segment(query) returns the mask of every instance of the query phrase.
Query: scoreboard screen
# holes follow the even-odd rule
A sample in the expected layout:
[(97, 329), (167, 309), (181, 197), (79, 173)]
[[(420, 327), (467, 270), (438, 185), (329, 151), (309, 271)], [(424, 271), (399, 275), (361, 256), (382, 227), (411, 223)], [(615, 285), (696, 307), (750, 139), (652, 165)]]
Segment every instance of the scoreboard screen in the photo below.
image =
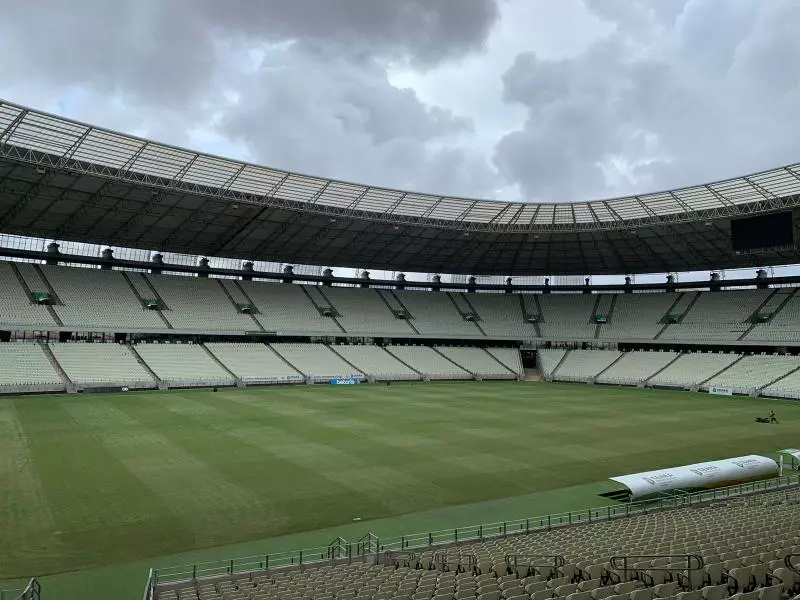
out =
[(793, 245), (793, 217), (790, 211), (747, 218), (731, 220), (731, 237), (734, 251), (748, 251)]

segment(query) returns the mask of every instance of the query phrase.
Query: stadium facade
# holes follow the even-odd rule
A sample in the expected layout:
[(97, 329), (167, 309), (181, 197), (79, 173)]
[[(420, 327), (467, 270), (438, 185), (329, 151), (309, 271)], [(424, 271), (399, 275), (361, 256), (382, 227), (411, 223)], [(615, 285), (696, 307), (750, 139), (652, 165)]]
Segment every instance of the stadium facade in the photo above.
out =
[[(1, 345), (0, 391), (20, 392), (348, 381), (533, 378), (800, 397), (800, 311), (799, 276), (769, 278), (763, 269), (744, 279), (681, 283), (672, 278), (649, 284), (592, 285), (586, 275), (668, 272), (798, 263), (794, 231), (800, 194), (800, 164), (724, 181), (634, 197), (564, 204), (495, 202), (404, 192), (296, 174), (188, 151), (114, 132), (0, 101), (0, 254), (12, 260), (0, 263), (0, 341), (34, 342)], [(331, 267), (365, 267), (397, 271), (397, 278), (337, 277)], [(406, 281), (402, 271), (428, 273), (427, 281)], [(453, 273), (447, 281), (433, 273)]]

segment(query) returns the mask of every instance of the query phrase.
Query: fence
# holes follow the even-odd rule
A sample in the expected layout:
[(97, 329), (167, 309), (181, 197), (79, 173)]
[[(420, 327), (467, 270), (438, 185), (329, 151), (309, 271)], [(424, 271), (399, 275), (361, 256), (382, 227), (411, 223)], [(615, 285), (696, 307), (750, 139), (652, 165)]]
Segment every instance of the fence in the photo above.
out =
[(0, 590), (0, 600), (40, 600), (41, 596), (41, 587), (38, 581), (34, 578), (32, 578), (24, 589), (8, 590)]
[(151, 570), (148, 589), (154, 589), (158, 585), (289, 567), (376, 556), (383, 552), (417, 550), (444, 545), (534, 532), (565, 526), (623, 518), (743, 496), (755, 493), (779, 490), (800, 484), (800, 473), (782, 477), (710, 490), (680, 494), (666, 495), (651, 499), (536, 517), (420, 533), (381, 539), (370, 532), (353, 544), (339, 537), (328, 545), (299, 550), (183, 565)]

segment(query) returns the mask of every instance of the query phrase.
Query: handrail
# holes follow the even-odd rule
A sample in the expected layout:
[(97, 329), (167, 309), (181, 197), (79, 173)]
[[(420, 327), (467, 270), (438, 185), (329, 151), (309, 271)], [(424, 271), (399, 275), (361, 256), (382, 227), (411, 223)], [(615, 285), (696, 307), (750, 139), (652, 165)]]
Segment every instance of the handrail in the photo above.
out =
[(800, 575), (800, 562), (793, 564), (792, 559), (796, 558), (800, 559), (800, 554), (788, 554), (784, 559), (785, 564), (790, 570), (799, 575)]
[[(522, 566), (537, 569), (558, 569), (564, 566), (566, 562), (564, 556), (560, 555), (528, 555), (514, 554), (505, 556), (505, 560), (508, 567), (517, 570), (518, 566)], [(538, 562), (540, 558), (545, 562)]]
[(2, 590), (0, 588), (0, 600), (40, 600), (41, 596), (41, 585), (35, 578), (31, 578), (24, 589)]
[[(363, 536), (353, 547), (342, 538), (337, 538), (339, 547), (350, 547), (349, 560), (374, 556), (377, 560), (380, 553), (393, 551), (404, 552), (469, 541), (477, 541), (587, 523), (625, 518), (738, 497), (800, 485), (800, 472), (777, 478), (674, 496), (548, 515), (458, 528), (409, 534), (394, 538), (382, 539), (370, 532)], [(280, 568), (331, 563), (330, 545), (300, 550), (183, 565), (176, 565), (153, 570), (153, 586), (199, 579)]]
[[(687, 571), (690, 582), (692, 579), (691, 575), (693, 571), (702, 571), (704, 566), (704, 561), (702, 556), (694, 554), (681, 554), (679, 555), (640, 555), (618, 556), (611, 557), (609, 562), (612, 569), (623, 572), (623, 581), (629, 581), (629, 571), (633, 570), (636, 574), (642, 571), (657, 571), (674, 572)], [(641, 561), (647, 560), (662, 559), (686, 559), (686, 566), (676, 567), (661, 567), (649, 565), (643, 569), (633, 567), (629, 567), (629, 561), (635, 564)], [(649, 577), (645, 578), (651, 582), (647, 585), (652, 585), (652, 578)], [(637, 579), (641, 578), (645, 579), (642, 575), (637, 575)], [(694, 560), (697, 566), (691, 566)]]

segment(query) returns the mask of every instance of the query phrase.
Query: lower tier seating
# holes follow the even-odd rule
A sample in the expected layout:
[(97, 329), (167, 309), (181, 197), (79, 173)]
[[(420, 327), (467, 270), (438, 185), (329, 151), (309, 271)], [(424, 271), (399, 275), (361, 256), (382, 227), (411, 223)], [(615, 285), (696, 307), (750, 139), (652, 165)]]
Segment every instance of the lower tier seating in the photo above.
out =
[(457, 365), (471, 373), (484, 379), (511, 379), (517, 377), (513, 372), (498, 361), (484, 349), (471, 347), (459, 347), (437, 346), (436, 350)]
[(418, 372), (431, 379), (471, 379), (472, 375), (431, 348), (423, 346), (391, 346), (386, 349), (397, 358)]
[[(439, 548), (410, 548), (408, 552), (380, 554), (378, 565), (374, 559), (350, 564), (310, 566), (303, 569), (274, 570), (161, 586), (156, 591), (156, 600), (222, 600), (228, 598), (270, 600), (298, 599), (321, 600), (706, 600), (788, 600), (800, 593), (800, 574), (786, 566), (785, 557), (800, 553), (800, 490), (796, 487), (713, 503), (579, 525), (565, 526), (525, 534), (505, 535)], [(686, 562), (689, 554), (702, 558), (702, 564)], [(613, 557), (631, 557), (624, 565)]]
[(332, 379), (364, 378), (364, 374), (330, 349), (327, 345), (319, 343), (315, 344), (289, 343), (274, 343), (270, 346), (295, 369), (301, 372), (309, 379), (320, 382)]
[(64, 388), (62, 380), (49, 361), (43, 350), (37, 343), (0, 343), (0, 392), (5, 388), (11, 390), (27, 386), (32, 387), (38, 387), (44, 390)]
[(333, 347), (334, 351), (365, 374), (378, 381), (389, 380), (421, 380), (421, 375), (403, 363), (394, 356), (381, 347), (368, 345), (341, 345)]
[(260, 383), (281, 383), (304, 382), (304, 376), (293, 368), (273, 350), (264, 344), (240, 343), (207, 343), (206, 346), (221, 363), (245, 383), (255, 384)]
[(117, 385), (142, 388), (155, 387), (156, 383), (146, 368), (141, 365), (127, 346), (119, 344), (103, 343), (62, 343), (50, 345), (51, 351), (71, 381), (80, 387), (95, 385)]
[(200, 344), (140, 344), (134, 347), (140, 356), (161, 380), (172, 386), (231, 385), (235, 382), (232, 376), (209, 355)]

